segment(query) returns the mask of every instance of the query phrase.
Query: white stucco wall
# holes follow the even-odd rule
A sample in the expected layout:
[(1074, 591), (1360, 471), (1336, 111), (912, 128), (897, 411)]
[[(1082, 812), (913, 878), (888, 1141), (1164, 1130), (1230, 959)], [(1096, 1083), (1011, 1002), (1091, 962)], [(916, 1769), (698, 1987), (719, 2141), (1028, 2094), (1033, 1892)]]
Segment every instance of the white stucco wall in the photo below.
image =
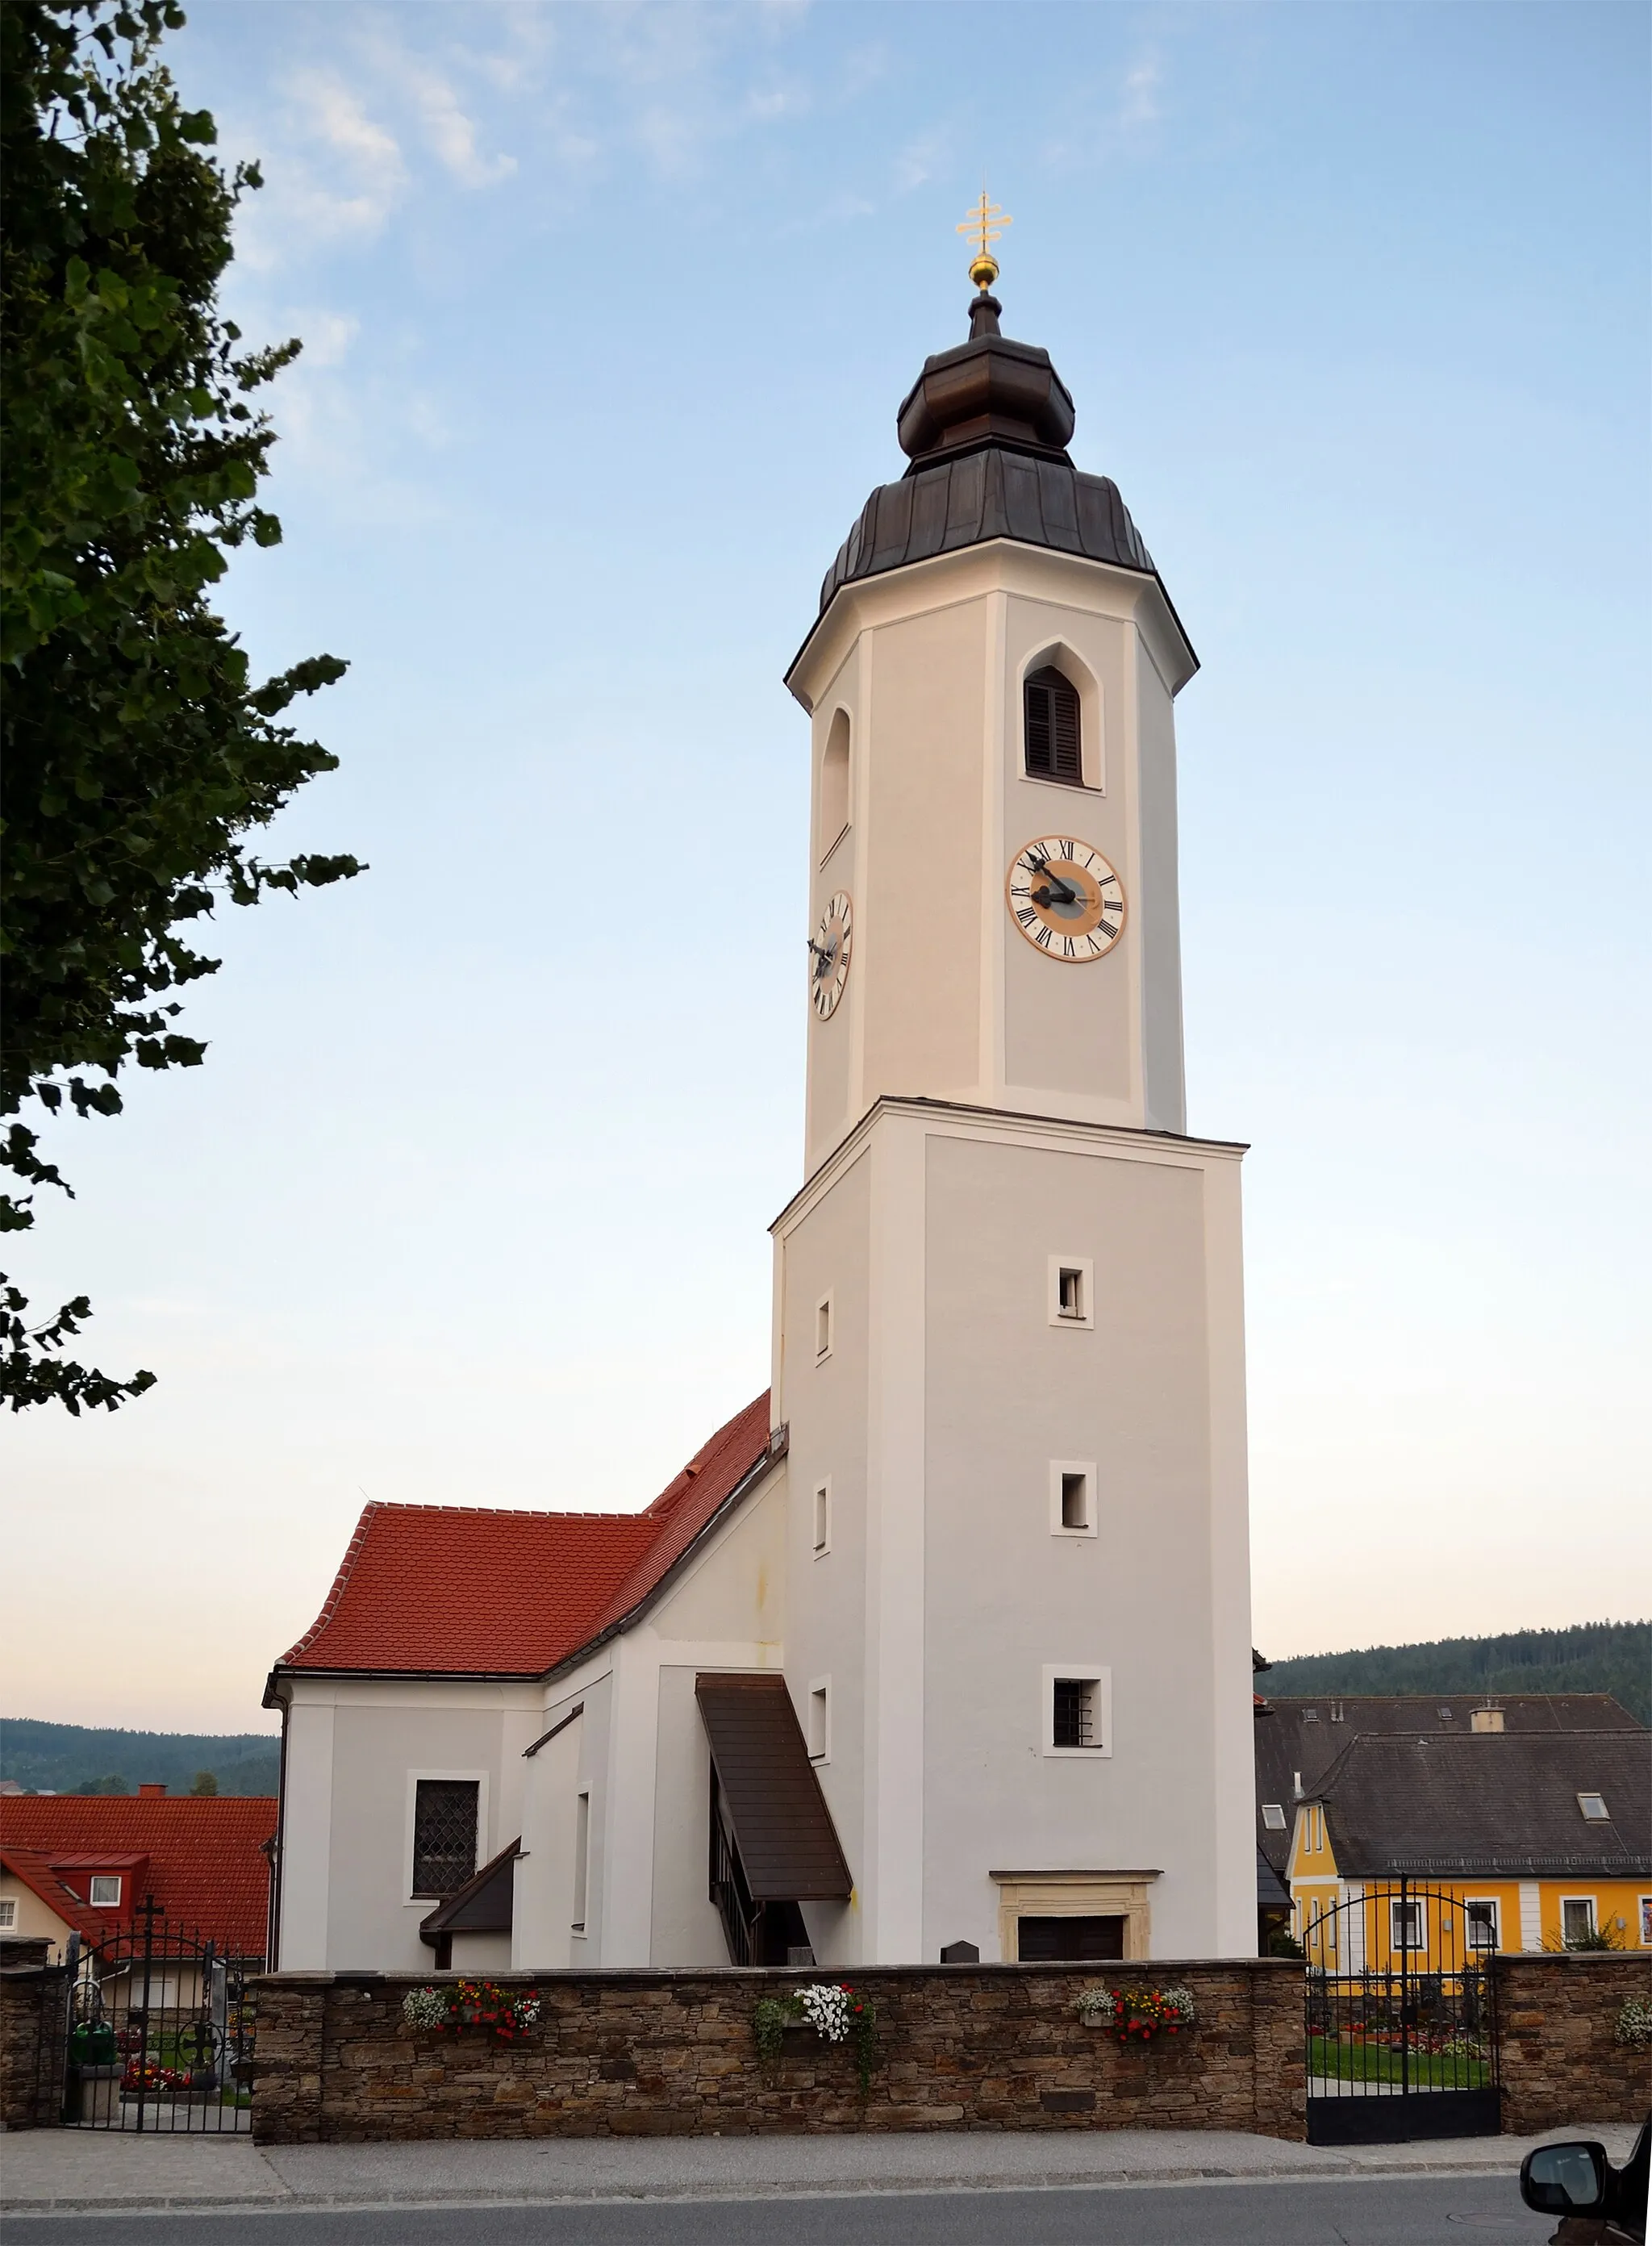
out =
[[(783, 1406), (792, 1434), (787, 1671), (799, 1706), (814, 1677), (833, 1678), (833, 1760), (820, 1773), (857, 1883), (854, 1907), (816, 1935), (823, 1964), (930, 1960), (959, 1938), (999, 1954), (997, 1870), (1153, 1872), (1151, 1941), (1157, 1954), (1248, 1954), (1255, 1946), (1238, 1150), (1081, 1126), (887, 1104), (864, 1125), (777, 1224), (785, 1317)], [(1042, 1694), (1050, 1667), (1072, 1664), (1110, 1672), (1112, 1751), (1095, 1759), (1046, 1756)], [(1099, 1518), (1094, 1538), (1051, 1534), (1051, 1461), (1094, 1462)], [(1049, 1324), (1050, 1256), (1083, 1258), (1092, 1266), (1097, 1324), (1072, 1331)], [(838, 1304), (833, 1361), (796, 1361), (828, 1276)], [(833, 1554), (812, 1558), (806, 1494), (828, 1472), (833, 1485)]]

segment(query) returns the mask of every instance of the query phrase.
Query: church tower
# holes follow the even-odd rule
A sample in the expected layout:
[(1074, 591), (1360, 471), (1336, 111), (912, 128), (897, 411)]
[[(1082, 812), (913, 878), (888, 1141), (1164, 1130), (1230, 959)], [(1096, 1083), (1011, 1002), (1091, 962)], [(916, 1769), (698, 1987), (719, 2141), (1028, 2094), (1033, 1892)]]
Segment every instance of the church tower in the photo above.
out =
[(923, 1962), (964, 1941), (986, 1958), (1243, 1955), (1256, 1946), (1239, 1147), (1186, 1136), (1180, 971), (1173, 699), (1197, 667), (1186, 632), (1115, 485), (1072, 464), (1073, 401), (1044, 351), (1004, 337), (983, 229), (967, 342), (929, 358), (897, 416), (907, 473), (870, 497), (834, 562), (786, 683), (811, 719), (810, 1010), (805, 1187), (777, 1221), (773, 1413), (789, 1427), (786, 1675), (856, 1883), (853, 1903), (808, 1914), (821, 1964)]

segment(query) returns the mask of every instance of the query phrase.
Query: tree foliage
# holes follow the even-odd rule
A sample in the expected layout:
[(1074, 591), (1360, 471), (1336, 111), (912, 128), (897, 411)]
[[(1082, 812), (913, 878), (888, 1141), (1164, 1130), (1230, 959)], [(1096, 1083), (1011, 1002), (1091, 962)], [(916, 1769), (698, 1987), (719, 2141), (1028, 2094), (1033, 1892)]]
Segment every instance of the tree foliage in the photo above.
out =
[[(251, 906), (267, 892), (323, 885), (362, 870), (351, 856), (300, 855), (272, 866), (254, 855), (251, 841), (304, 782), (337, 760), (282, 720), (294, 702), (339, 677), (344, 664), (322, 655), (261, 683), (207, 596), (235, 548), (277, 544), (281, 526), (256, 498), (275, 432), (248, 400), (298, 353), (297, 342), (248, 352), (215, 301), (239, 200), (261, 182), (253, 166), (228, 174), (212, 156), (214, 119), (183, 108), (155, 49), (184, 17), (169, 0), (0, 0), (0, 144), (5, 178), (0, 323), (4, 364), (0, 554), (0, 657), (6, 766), (3, 1043), (0, 1043), (0, 1159), (24, 1187), (70, 1188), (21, 1114), (118, 1113), (119, 1070), (198, 1065), (205, 1047), (176, 1027), (181, 990), (221, 963), (198, 950), (199, 924), (221, 898)], [(90, 1310), (83, 1297), (31, 1327), (22, 1295), (7, 1288), (0, 1331), (0, 1392), (14, 1407), (46, 1400), (114, 1407), (153, 1383), (148, 1372), (119, 1381), (71, 1363), (61, 1349)], [(32, 1224), (31, 1192), (0, 1194), (0, 1230)]]

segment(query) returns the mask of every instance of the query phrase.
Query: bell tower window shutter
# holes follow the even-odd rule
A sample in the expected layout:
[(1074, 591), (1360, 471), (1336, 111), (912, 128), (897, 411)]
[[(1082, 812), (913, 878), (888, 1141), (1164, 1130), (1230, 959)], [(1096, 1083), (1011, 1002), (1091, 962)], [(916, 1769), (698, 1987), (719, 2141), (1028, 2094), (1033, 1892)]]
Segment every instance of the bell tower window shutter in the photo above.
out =
[(1078, 693), (1069, 678), (1050, 665), (1028, 675), (1023, 689), (1024, 765), (1028, 774), (1082, 785), (1081, 715)]

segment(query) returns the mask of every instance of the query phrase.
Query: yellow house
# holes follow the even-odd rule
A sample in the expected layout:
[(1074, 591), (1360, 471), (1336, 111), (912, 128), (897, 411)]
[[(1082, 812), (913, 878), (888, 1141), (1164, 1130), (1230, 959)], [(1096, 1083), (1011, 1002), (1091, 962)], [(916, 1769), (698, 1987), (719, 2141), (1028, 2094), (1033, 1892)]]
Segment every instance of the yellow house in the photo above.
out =
[(1463, 1734), (1355, 1735), (1295, 1809), (1287, 1868), (1293, 1930), (1312, 1964), (1340, 1974), (1406, 1967), (1416, 1972), (1458, 1970), (1477, 1953), (1594, 1947), (1603, 1935), (1612, 1947), (1652, 1950), (1652, 1747), (1645, 1732), (1510, 1732), (1487, 1728)]

